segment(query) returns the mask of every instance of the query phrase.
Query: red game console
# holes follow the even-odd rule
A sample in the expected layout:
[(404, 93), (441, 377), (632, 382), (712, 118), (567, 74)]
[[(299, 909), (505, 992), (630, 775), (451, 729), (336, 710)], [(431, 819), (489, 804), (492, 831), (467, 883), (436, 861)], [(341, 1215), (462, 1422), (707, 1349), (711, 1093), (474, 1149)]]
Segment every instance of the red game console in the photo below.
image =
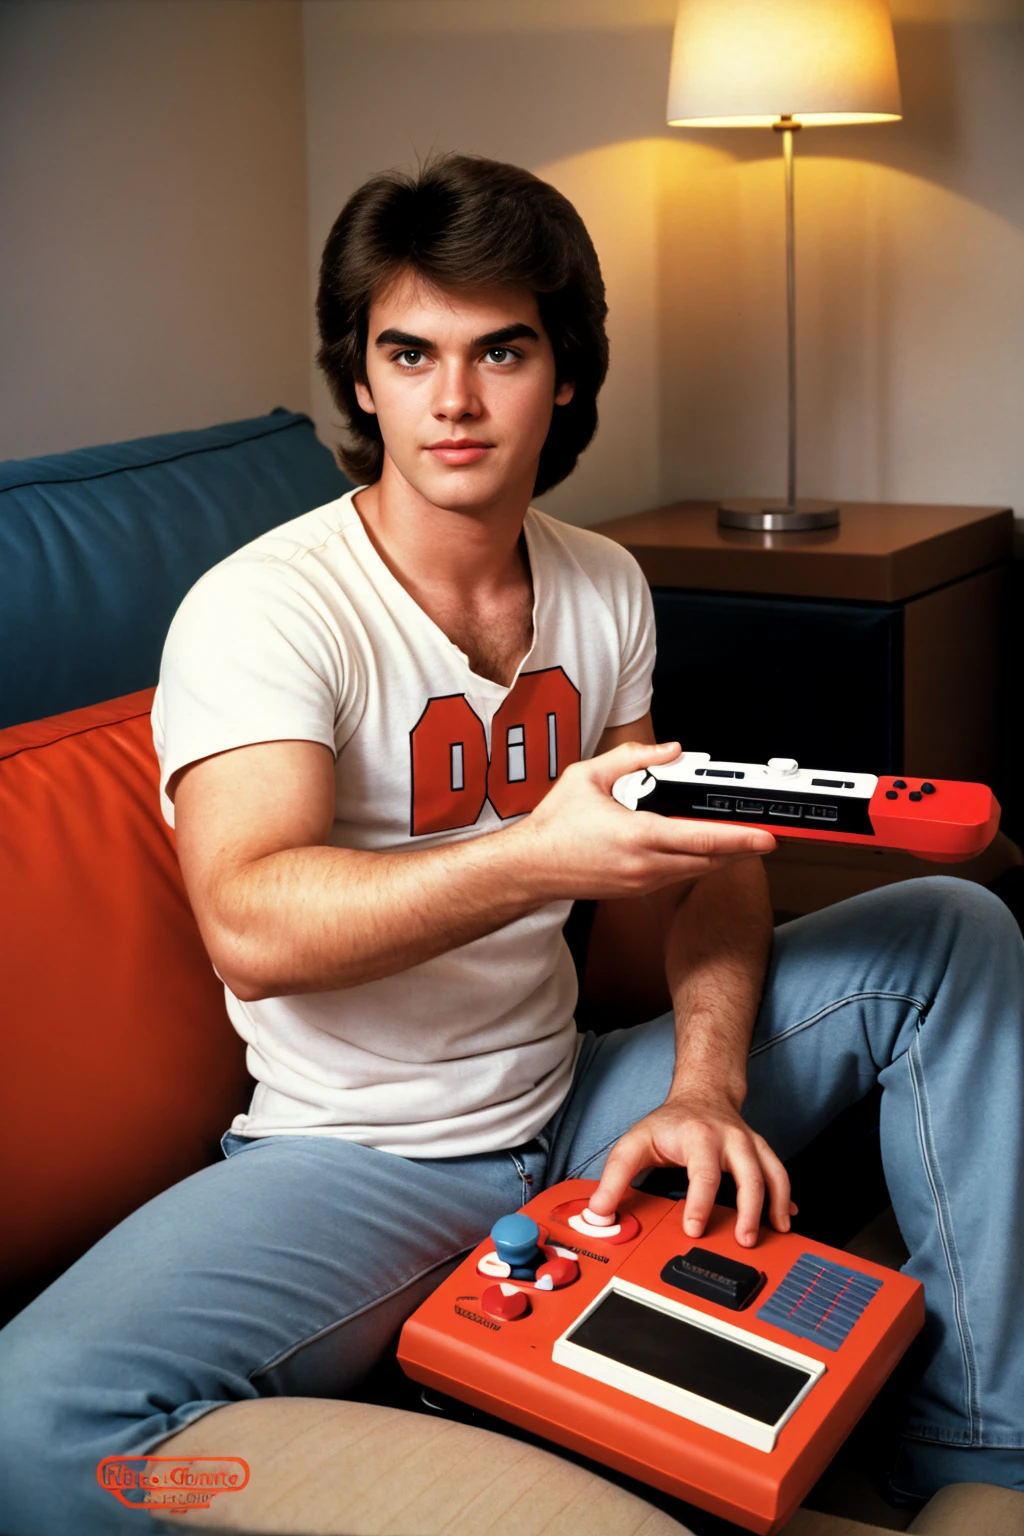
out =
[(585, 1205), (597, 1182), (573, 1179), (545, 1191), (493, 1230), (530, 1216), (537, 1227), (534, 1261), (522, 1269), (498, 1256), (494, 1237), (483, 1241), (406, 1321), (397, 1354), (406, 1375), (758, 1533), (774, 1533), (788, 1521), (898, 1362), (925, 1320), (920, 1282), (800, 1236), (763, 1230), (754, 1250), (735, 1243), (735, 1212), (716, 1206), (702, 1239), (687, 1238), (680, 1224), (685, 1203), (630, 1189), (616, 1218), (593, 1217)]
[(615, 781), (612, 794), (623, 806), (672, 817), (765, 827), (777, 837), (848, 843), (902, 850), (936, 862), (961, 862), (977, 856), (991, 843), (999, 826), (1000, 806), (988, 787), (977, 783), (799, 768), (793, 759), (773, 758), (765, 765), (716, 761), (706, 753), (684, 752), (673, 762), (637, 771)]

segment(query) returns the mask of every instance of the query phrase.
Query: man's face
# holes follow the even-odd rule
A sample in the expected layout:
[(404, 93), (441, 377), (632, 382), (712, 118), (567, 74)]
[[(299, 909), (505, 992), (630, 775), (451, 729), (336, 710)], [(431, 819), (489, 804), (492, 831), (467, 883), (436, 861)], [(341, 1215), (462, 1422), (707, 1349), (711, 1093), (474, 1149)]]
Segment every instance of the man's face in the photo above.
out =
[(437, 288), (406, 268), (392, 284), (374, 296), (370, 309), (366, 360), (367, 384), (355, 383), (361, 409), (377, 414), (385, 450), (384, 481), (395, 473), (434, 506), (457, 511), (485, 510), (511, 495), (529, 497), (554, 407), (572, 399), (572, 383), (555, 388), (555, 363), (550, 341), (543, 328), (535, 295), (524, 289), (500, 286), (464, 291)]

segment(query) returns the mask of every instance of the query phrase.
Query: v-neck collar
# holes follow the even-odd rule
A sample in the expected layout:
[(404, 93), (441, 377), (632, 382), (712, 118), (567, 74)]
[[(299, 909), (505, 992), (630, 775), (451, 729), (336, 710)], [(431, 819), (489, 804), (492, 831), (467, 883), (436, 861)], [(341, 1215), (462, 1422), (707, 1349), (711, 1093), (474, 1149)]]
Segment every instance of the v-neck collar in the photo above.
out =
[(478, 688), (490, 690), (503, 698), (509, 694), (537, 648), (539, 615), (541, 607), (541, 571), (543, 563), (537, 556), (533, 508), (528, 507), (523, 524), (533, 595), (531, 644), (519, 663), (510, 684), (506, 686), (473, 671), (467, 655), (458, 647), (408, 591), (392, 571), (377, 549), (355, 504), (354, 497), (367, 486), (357, 486), (346, 495), (356, 526), (356, 541), (360, 549), (361, 557), (372, 570), (374, 582), (378, 591), (390, 593), (395, 602), (430, 628), (442, 643), (455, 653)]

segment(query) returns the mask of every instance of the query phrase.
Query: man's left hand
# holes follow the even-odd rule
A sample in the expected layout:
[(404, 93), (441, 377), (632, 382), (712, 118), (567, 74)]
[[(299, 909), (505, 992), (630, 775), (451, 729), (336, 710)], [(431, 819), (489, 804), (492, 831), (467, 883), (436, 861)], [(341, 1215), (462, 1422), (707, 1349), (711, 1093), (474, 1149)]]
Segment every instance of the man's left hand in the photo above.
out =
[(782, 1163), (764, 1139), (747, 1126), (736, 1108), (724, 1095), (687, 1093), (671, 1097), (619, 1139), (608, 1156), (598, 1188), (587, 1204), (599, 1215), (615, 1212), (633, 1179), (642, 1171), (657, 1166), (686, 1167), (689, 1178), (683, 1226), (687, 1236), (698, 1237), (704, 1232), (724, 1170), (734, 1177), (737, 1193), (736, 1239), (743, 1247), (756, 1245), (766, 1190), (768, 1194), (770, 1224), (780, 1232), (788, 1231), (797, 1207), (791, 1202), (789, 1177)]

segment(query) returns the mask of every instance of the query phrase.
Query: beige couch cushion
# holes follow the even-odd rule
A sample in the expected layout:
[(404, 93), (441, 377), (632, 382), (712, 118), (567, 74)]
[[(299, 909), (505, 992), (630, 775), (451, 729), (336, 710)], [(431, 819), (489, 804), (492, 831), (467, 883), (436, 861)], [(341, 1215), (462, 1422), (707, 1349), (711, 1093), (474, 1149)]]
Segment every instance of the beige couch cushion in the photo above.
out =
[(957, 1484), (941, 1489), (908, 1527), (909, 1536), (1020, 1536), (1024, 1531), (1024, 1493), (1000, 1487), (981, 1484)]
[(688, 1536), (684, 1527), (643, 1500), (559, 1456), (505, 1436), (446, 1420), (373, 1405), (319, 1399), (283, 1398), (237, 1403), (211, 1412), (159, 1446), (154, 1454), (165, 1456), (241, 1456), (250, 1464), (250, 1481), (242, 1491), (216, 1494), (208, 1510), (174, 1515), (174, 1529), (196, 1528), (308, 1536), (471, 1536), (498, 1530), (521, 1536), (645, 1536)]
[[(173, 1516), (173, 1530), (223, 1530), (253, 1536), (477, 1536), (498, 1529), (517, 1536), (661, 1536), (690, 1536), (689, 1529), (638, 1497), (554, 1453), (482, 1429), (374, 1405), (319, 1399), (284, 1398), (238, 1403), (211, 1412), (156, 1448), (157, 1456), (241, 1456), (250, 1466), (250, 1481), (242, 1491), (215, 1495), (208, 1510)], [(942, 1490), (908, 1527), (913, 1536), (1020, 1536), (1024, 1530), (1024, 1495), (983, 1485), (959, 1485)], [(802, 1508), (779, 1536), (882, 1536), (905, 1523), (902, 1519), (884, 1528)]]

